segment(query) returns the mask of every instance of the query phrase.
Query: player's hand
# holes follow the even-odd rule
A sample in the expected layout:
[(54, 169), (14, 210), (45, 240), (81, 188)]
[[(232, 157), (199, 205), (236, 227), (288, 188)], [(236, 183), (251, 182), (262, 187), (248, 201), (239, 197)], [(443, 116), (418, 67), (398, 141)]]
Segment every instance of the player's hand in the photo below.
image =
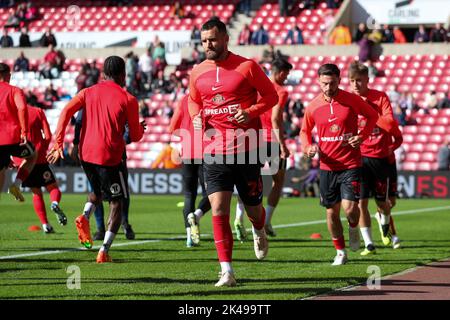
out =
[(242, 109), (238, 109), (238, 110), (234, 115), (234, 117), (238, 123), (243, 124), (245, 124), (249, 122), (250, 121), (250, 117), (247, 111), (246, 111)]
[(285, 143), (282, 143), (280, 146), (281, 151), (280, 156), (283, 159), (287, 159), (290, 155), (290, 151)]
[(25, 144), (27, 143), (27, 139), (26, 134), (23, 134), (22, 132), (21, 136), (21, 140), (20, 144)]
[(193, 126), (195, 131), (196, 130), (201, 130), (202, 128), (202, 119), (200, 114), (199, 114), (195, 116), (194, 117), (192, 120)]
[(359, 135), (355, 135), (357, 136), (353, 136), (350, 138), (348, 140), (349, 145), (353, 147), (354, 148), (360, 147), (359, 146), (362, 142), (362, 137)]
[(59, 148), (55, 149), (55, 146), (54, 148), (50, 150), (46, 157), (47, 161), (51, 164), (53, 164), (57, 162), (60, 158), (64, 159), (63, 151), (62, 148)]
[(146, 120), (142, 120), (140, 123), (140, 125), (143, 127), (143, 131), (146, 131), (147, 127), (147, 125), (145, 121)]
[(306, 152), (305, 153), (308, 158), (313, 158), (316, 154), (318, 151), (318, 146), (316, 145), (310, 145), (306, 150)]

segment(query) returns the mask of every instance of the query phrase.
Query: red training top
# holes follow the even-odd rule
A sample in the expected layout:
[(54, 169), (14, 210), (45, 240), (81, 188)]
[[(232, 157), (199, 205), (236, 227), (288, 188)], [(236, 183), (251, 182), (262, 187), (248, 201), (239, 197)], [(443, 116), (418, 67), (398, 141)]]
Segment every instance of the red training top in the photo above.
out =
[(48, 163), (46, 159), (47, 150), (51, 140), (51, 134), (50, 127), (44, 112), (41, 108), (34, 107), (32, 106), (28, 106), (28, 112), (29, 116), (28, 125), (30, 131), (27, 136), (27, 140), (33, 143), (38, 153), (38, 158), (36, 162), (38, 164), (44, 164)]
[(65, 134), (65, 129), (71, 117), (80, 109), (84, 108), (82, 120), (82, 126), (79, 146), (80, 158), (82, 161), (100, 165), (111, 166), (118, 165), (121, 161), (125, 146), (123, 135), (125, 131), (125, 124), (128, 123), (129, 131), (131, 142), (138, 142), (142, 137), (144, 132), (143, 128), (139, 123), (138, 101), (134, 97), (113, 81), (107, 80), (79, 92), (68, 104), (62, 111), (58, 124), (56, 132), (56, 148), (62, 148)]
[(28, 125), (28, 109), (27, 109), (25, 97), (22, 90), (5, 82), (0, 82), (0, 145), (8, 145), (20, 143), (21, 135), (26, 136), (28, 132), (27, 123)]
[[(204, 152), (208, 154), (234, 154), (255, 149), (259, 146), (258, 140), (250, 139), (258, 136), (261, 127), (260, 115), (274, 106), (278, 100), (277, 94), (270, 80), (256, 62), (229, 52), (227, 58), (222, 61), (205, 60), (192, 70), (189, 87), (189, 111), (191, 118), (201, 113), (205, 133), (203, 141)], [(251, 120), (246, 124), (238, 124), (233, 115), (240, 109), (247, 110)], [(243, 137), (251, 137), (249, 140)]]
[(363, 141), (369, 136), (378, 118), (377, 112), (369, 105), (357, 95), (339, 89), (337, 94), (329, 103), (324, 99), (323, 94), (320, 94), (313, 99), (306, 109), (301, 131), (300, 135), (303, 151), (312, 144), (312, 130), (316, 125), (319, 138), (319, 145), (320, 170), (338, 171), (361, 167), (361, 152), (359, 148), (354, 148), (347, 143), (348, 139), (358, 134), (358, 114), (364, 115), (367, 119), (366, 127), (359, 133)]
[[(277, 140), (276, 136), (272, 131), (273, 128), (272, 123), (272, 117), (276, 109), (270, 109), (261, 115), (262, 128), (266, 130), (264, 135), (265, 141), (270, 142)], [(274, 87), (276, 90), (278, 97), (278, 104), (279, 108), (283, 109), (287, 101), (288, 97), (288, 93), (286, 89), (282, 86), (273, 81)]]

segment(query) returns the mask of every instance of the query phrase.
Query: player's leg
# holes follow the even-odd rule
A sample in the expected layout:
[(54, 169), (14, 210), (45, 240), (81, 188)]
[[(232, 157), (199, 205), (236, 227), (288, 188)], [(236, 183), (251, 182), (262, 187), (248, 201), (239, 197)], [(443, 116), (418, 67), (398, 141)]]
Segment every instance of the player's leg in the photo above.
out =
[[(49, 192), (51, 204), (50, 208), (55, 214), (60, 225), (67, 225), (67, 218), (60, 206), (62, 195), (58, 185), (54, 174), (50, 167), (46, 163), (45, 165), (41, 165), (44, 171), (43, 175), (45, 182), (45, 186), (48, 192)], [(38, 166), (36, 164), (35, 168)]]
[[(370, 213), (368, 208), (369, 202), (370, 197), (375, 193), (375, 182), (377, 173), (372, 170), (370, 159), (366, 157), (363, 157), (363, 161), (361, 181), (361, 185), (359, 205), (359, 211), (360, 215), (359, 220), (359, 226), (361, 234), (363, 238), (364, 244), (365, 249), (361, 253), (363, 256), (376, 253), (376, 252), (372, 236), (371, 221)], [(359, 249), (359, 242), (358, 247)]]
[(204, 174), (206, 189), (211, 206), (213, 230), (214, 239), (218, 257), (221, 268), (221, 279), (214, 285), (218, 287), (225, 286), (235, 286), (236, 282), (232, 265), (232, 260), (233, 238), (230, 223), (230, 209), (231, 199), (234, 187), (232, 174), (233, 173), (229, 165), (212, 163), (204, 163)]
[(247, 232), (245, 228), (244, 223), (245, 208), (244, 204), (239, 196), (237, 196), (236, 213), (234, 223), (234, 227), (236, 235), (238, 240), (242, 242), (247, 239)]
[(323, 170), (319, 170), (320, 180), (319, 178), (320, 201), (321, 206), (326, 207), (327, 226), (337, 253), (332, 264), (333, 265), (341, 265), (347, 263), (347, 254), (345, 248), (345, 237), (344, 239), (342, 224), (340, 218), (341, 196), (340, 187), (338, 181), (338, 174), (332, 171)]
[(198, 167), (198, 175), (200, 184), (202, 191), (202, 199), (201, 199), (197, 208), (194, 212), (195, 215), (198, 222), (205, 214), (206, 213), (211, 209), (211, 204), (210, 204), (206, 190), (204, 178), (203, 165), (200, 164)]
[(104, 207), (103, 202), (102, 200), (95, 208), (94, 212), (94, 216), (96, 223), (96, 229), (97, 229), (93, 237), (93, 240), (103, 240), (105, 235), (106, 229), (104, 219)]
[(24, 159), (20, 165), (15, 179), (13, 183), (8, 187), (8, 192), (14, 196), (17, 201), (23, 202), (24, 198), (20, 190), (21, 183), (26, 180), (33, 169), (35, 165), (38, 155), (33, 146), (29, 141), (25, 144), (16, 145), (12, 153), (13, 156), (16, 156)]
[(99, 169), (101, 185), (102, 190), (107, 198), (110, 200), (109, 205), (109, 215), (107, 229), (102, 245), (97, 256), (97, 263), (111, 262), (112, 260), (109, 254), (110, 248), (121, 225), (122, 217), (122, 207), (124, 198), (129, 197), (128, 186), (124, 178), (124, 168), (119, 164), (118, 166), (106, 167), (100, 167)]
[[(123, 198), (122, 208), (121, 221), (122, 227), (124, 231), (126, 239), (131, 240), (135, 239), (135, 233), (130, 223), (129, 222), (129, 216), (130, 198), (130, 194), (128, 194), (129, 196), (125, 198)], [(121, 161), (121, 166), (123, 170), (124, 180), (127, 185), (128, 183), (128, 170), (126, 161), (125, 159)]]
[(47, 234), (54, 232), (53, 228), (48, 221), (47, 216), (43, 195), (40, 188), (34, 187), (36, 188), (31, 188), (31, 189), (33, 196), (33, 206), (36, 213), (42, 225), (43, 232)]
[(5, 178), (6, 166), (5, 168), (1, 168), (1, 163), (0, 166), (0, 196), (3, 188)]
[(183, 219), (185, 224), (187, 237), (186, 242), (186, 247), (191, 247), (196, 246), (199, 242), (200, 238), (199, 233), (199, 227), (196, 218), (194, 214), (195, 208), (195, 203), (197, 195), (198, 181), (198, 169), (197, 165), (192, 162), (183, 162), (182, 167), (183, 180), (184, 190), (184, 196)]
[(278, 204), (281, 194), (284, 183), (285, 174), (285, 170), (280, 168), (277, 173), (272, 176), (273, 183), (272, 184), (272, 188), (268, 197), (267, 201), (267, 205), (265, 209), (266, 211), (266, 220), (265, 225), (266, 233), (271, 236), (276, 236), (276, 234), (272, 227), (271, 220), (274, 213), (275, 209)]
[(241, 199), (244, 204), (247, 215), (252, 225), (252, 230), (254, 242), (254, 248), (257, 259), (262, 260), (267, 256), (269, 247), (267, 236), (264, 226), (265, 224), (265, 210), (262, 205), (263, 191), (263, 184), (261, 174), (261, 164), (241, 164), (234, 166), (234, 177), (237, 190)]

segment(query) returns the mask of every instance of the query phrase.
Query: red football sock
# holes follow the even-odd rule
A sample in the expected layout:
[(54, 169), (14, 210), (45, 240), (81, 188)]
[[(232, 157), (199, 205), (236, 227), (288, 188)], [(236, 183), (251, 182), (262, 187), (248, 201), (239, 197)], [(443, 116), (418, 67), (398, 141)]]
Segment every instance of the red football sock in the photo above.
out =
[(221, 215), (219, 216), (212, 216), (213, 229), (215, 244), (219, 260), (219, 262), (231, 262), (232, 260), (233, 238), (231, 229), (229, 221), (230, 215)]
[(42, 194), (33, 194), (33, 203), (35, 211), (38, 217), (41, 222), (41, 224), (48, 224), (47, 216), (45, 206), (44, 200)]
[(260, 230), (264, 227), (266, 214), (265, 209), (266, 208), (262, 207), (262, 214), (260, 219), (255, 219), (252, 217), (248, 217), (252, 224), (256, 230)]
[(56, 186), (52, 186), (47, 188), (50, 194), (50, 198), (53, 203), (55, 201), (59, 203), (61, 199), (61, 193), (60, 189)]
[(392, 235), (396, 235), (396, 231), (393, 219), (393, 217), (391, 214), (390, 219), (390, 227), (391, 233)]
[(343, 234), (342, 236), (336, 239), (334, 238), (332, 238), (333, 243), (336, 249), (337, 250), (341, 250), (345, 249), (345, 240)]
[(29, 176), (29, 172), (26, 168), (22, 167), (18, 169), (17, 178), (18, 179), (22, 180), (20, 181), (25, 181), (28, 176)]

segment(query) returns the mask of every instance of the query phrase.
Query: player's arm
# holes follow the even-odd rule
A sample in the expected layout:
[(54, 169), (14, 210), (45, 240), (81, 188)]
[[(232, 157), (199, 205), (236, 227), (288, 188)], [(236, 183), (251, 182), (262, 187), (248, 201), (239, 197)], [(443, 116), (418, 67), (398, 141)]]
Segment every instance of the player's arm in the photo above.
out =
[(395, 123), (395, 125), (394, 125), (392, 130), (391, 131), (392, 136), (394, 140), (392, 147), (391, 145), (392, 152), (398, 148), (400, 147), (400, 146), (403, 142), (403, 137), (398, 125), (394, 119)]
[(351, 137), (347, 142), (354, 148), (358, 147), (363, 141), (367, 139), (372, 132), (377, 122), (379, 117), (377, 111), (375, 110), (366, 102), (360, 97), (353, 94), (349, 94), (346, 102), (351, 106), (355, 113), (363, 115), (367, 120), (365, 127), (355, 136)]
[(380, 100), (381, 108), (382, 113), (381, 114), (376, 124), (379, 127), (387, 132), (391, 133), (392, 135), (392, 131), (397, 124), (394, 117), (393, 112), (393, 110), (389, 99), (386, 94), (383, 94)]
[(188, 110), (193, 123), (194, 130), (202, 130), (202, 123), (201, 112), (203, 105), (201, 98), (201, 94), (196, 87), (195, 83), (197, 78), (195, 71), (193, 71), (190, 78), (189, 87)]
[(39, 109), (38, 111), (41, 122), (41, 124), (43, 135), (43, 145), (45, 146), (45, 150), (47, 150), (52, 138), (51, 133), (50, 127), (44, 112), (42, 109)]
[(176, 104), (175, 110), (170, 122), (169, 126), (168, 131), (170, 134), (173, 134), (175, 130), (180, 129), (182, 117), (181, 118), (182, 112), (181, 108), (182, 106), (182, 100), (179, 100)]
[(22, 143), (26, 142), (27, 138), (28, 130), (28, 110), (25, 97), (22, 90), (18, 89), (14, 91), (14, 101), (16, 106), (18, 110), (18, 114), (21, 130), (21, 137)]
[(145, 123), (139, 123), (139, 107), (136, 98), (130, 96), (128, 103), (127, 112), (127, 119), (129, 131), (129, 136), (130, 142), (138, 142), (143, 136), (145, 128)]
[(302, 122), (302, 125), (300, 133), (300, 139), (303, 151), (306, 156), (310, 158), (314, 157), (316, 153), (318, 150), (317, 145), (313, 145), (312, 142), (312, 131), (315, 125), (315, 123), (312, 115), (309, 108), (307, 108)]
[(256, 117), (258, 117), (262, 114), (276, 105), (278, 101), (278, 95), (272, 83), (259, 65), (255, 62), (251, 60), (250, 68), (246, 76), (247, 79), (252, 86), (257, 90), (259, 94), (259, 98), (255, 104), (244, 110), (239, 110), (235, 117), (240, 123), (245, 123)]
[(58, 122), (56, 131), (55, 135), (56, 137), (56, 141), (53, 147), (47, 155), (47, 161), (52, 164), (57, 162), (60, 158), (64, 158), (63, 153), (63, 145), (65, 134), (66, 128), (72, 116), (79, 110), (84, 107), (85, 103), (84, 94), (84, 90), (82, 90), (70, 101), (62, 111)]
[(283, 120), (282, 115), (284, 106), (286, 103), (288, 96), (287, 92), (283, 92), (279, 94), (278, 104), (273, 107), (271, 117), (272, 127), (274, 130), (275, 135), (277, 139), (280, 143), (281, 151), (281, 158), (286, 159), (290, 154), (289, 150), (286, 145), (283, 124)]

